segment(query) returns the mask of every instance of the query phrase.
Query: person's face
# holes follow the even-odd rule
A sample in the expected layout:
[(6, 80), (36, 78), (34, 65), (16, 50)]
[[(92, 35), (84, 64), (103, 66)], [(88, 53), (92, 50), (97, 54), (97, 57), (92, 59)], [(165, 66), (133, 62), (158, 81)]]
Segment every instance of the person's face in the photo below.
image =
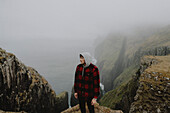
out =
[(84, 64), (85, 62), (84, 56), (83, 58), (81, 55), (80, 60), (81, 64)]

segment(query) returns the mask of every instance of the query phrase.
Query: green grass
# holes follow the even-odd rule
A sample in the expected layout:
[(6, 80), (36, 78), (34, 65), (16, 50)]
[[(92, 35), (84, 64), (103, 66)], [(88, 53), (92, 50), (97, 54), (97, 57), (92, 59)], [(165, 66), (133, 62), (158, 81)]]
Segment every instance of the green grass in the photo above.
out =
[(133, 73), (134, 75), (135, 73), (139, 67), (136, 65), (134, 64), (132, 65), (127, 68), (114, 80), (113, 84), (113, 88), (115, 88), (122, 84), (122, 83), (126, 83), (129, 82), (129, 81), (132, 77)]
[[(107, 92), (99, 101), (99, 103), (100, 105), (108, 107), (112, 109), (118, 109), (115, 107), (119, 106), (120, 107), (122, 106), (122, 111), (124, 108), (123, 106), (128, 106), (128, 103), (133, 100), (133, 98), (135, 94), (137, 87), (137, 80), (132, 79), (127, 83), (121, 84), (120, 86), (113, 90)], [(125, 97), (126, 95), (128, 99), (127, 100), (123, 98)], [(124, 102), (123, 105), (122, 104), (122, 100)]]

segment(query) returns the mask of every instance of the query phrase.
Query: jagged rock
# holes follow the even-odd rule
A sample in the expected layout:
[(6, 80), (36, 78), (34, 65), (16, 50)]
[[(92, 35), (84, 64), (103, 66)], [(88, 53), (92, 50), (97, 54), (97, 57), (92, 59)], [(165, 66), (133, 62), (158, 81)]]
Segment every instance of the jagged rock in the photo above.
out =
[[(129, 109), (131, 113), (141, 112), (146, 112), (150, 113), (151, 111), (155, 113), (157, 111), (168, 113), (169, 113), (170, 105), (169, 101), (170, 95), (170, 85), (168, 84), (170, 81), (168, 78), (170, 78), (170, 55), (166, 56), (145, 56), (141, 58), (140, 64), (141, 64), (138, 70), (131, 80), (127, 83), (118, 87), (117, 88), (106, 93), (99, 101), (100, 105), (106, 106), (112, 109), (119, 109), (126, 113), (129, 113)], [(156, 77), (157, 79), (154, 78)]]
[[(95, 113), (124, 113), (120, 110), (112, 110), (109, 108), (102, 106), (101, 106), (97, 103), (93, 105), (95, 106), (94, 107)], [(77, 104), (77, 105), (62, 112), (60, 113), (81, 113), (79, 106), (79, 104)], [(85, 103), (86, 109), (86, 113), (89, 113), (87, 103)]]
[(72, 107), (78, 104), (79, 103), (78, 98), (77, 100), (74, 96), (75, 91), (74, 93), (74, 87), (72, 87), (71, 94), (70, 103), (71, 107)]
[(131, 104), (130, 113), (142, 112), (151, 113), (169, 113), (170, 111), (170, 87), (168, 84), (170, 81), (169, 79), (164, 79), (166, 78), (170, 78), (170, 55), (166, 55), (168, 56), (146, 56), (142, 57), (141, 62), (141, 67), (146, 69), (142, 69), (141, 72), (141, 74), (139, 80), (139, 87), (138, 87), (136, 96), (134, 97), (135, 99), (133, 103)]
[[(37, 72), (34, 68), (26, 66), (19, 60), (18, 59), (14, 54), (6, 52), (6, 51), (0, 48), (0, 99), (0, 109), (1, 109), (5, 111), (16, 111), (14, 112), (20, 111), (24, 111), (32, 113), (45, 113), (49, 112), (52, 113), (56, 113), (60, 112), (65, 109), (69, 106), (66, 104), (68, 100), (68, 94), (63, 92), (64, 96), (61, 95), (61, 99), (59, 95), (56, 98), (56, 94), (46, 79)], [(59, 103), (63, 102), (65, 106), (66, 107), (61, 107), (60, 108)]]
[(64, 91), (62, 92), (56, 96), (57, 98), (57, 105), (59, 109), (60, 107), (60, 111), (62, 111), (68, 108), (69, 108), (68, 101), (68, 92)]

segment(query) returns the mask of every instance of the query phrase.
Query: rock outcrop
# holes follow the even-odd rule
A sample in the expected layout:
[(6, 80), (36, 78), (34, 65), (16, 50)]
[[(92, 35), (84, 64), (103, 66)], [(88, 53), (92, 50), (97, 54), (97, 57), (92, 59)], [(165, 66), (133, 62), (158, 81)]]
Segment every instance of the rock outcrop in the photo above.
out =
[(68, 92), (64, 91), (62, 92), (56, 96), (57, 100), (56, 98), (57, 104), (57, 109), (58, 107), (60, 111), (62, 111), (68, 108), (69, 107), (68, 102)]
[[(124, 113), (120, 110), (112, 110), (109, 108), (102, 106), (100, 106), (97, 102), (94, 106), (95, 113)], [(62, 112), (60, 113), (81, 113), (79, 106), (79, 104), (77, 104), (77, 105)], [(86, 110), (87, 113), (89, 113), (88, 107), (86, 102), (85, 104)]]
[[(18, 59), (14, 54), (6, 52), (6, 51), (0, 48), (0, 99), (0, 109), (6, 111), (16, 111), (14, 112), (20, 111), (24, 111), (32, 113), (48, 113), (46, 112), (54, 113), (58, 113), (62, 111), (63, 110), (68, 108), (68, 93), (65, 92), (59, 96), (56, 96), (56, 94), (46, 79), (37, 72), (34, 68), (26, 66), (19, 60)], [(64, 103), (64, 107), (61, 107), (61, 103)]]
[(70, 103), (71, 107), (72, 107), (78, 104), (79, 103), (78, 98), (77, 100), (74, 96), (75, 91), (74, 93), (74, 87), (72, 87), (71, 94)]
[(170, 111), (170, 84), (170, 55), (166, 55), (168, 56), (143, 56), (141, 59), (139, 68), (133, 76), (133, 78), (127, 83), (123, 84), (115, 89), (107, 92), (99, 101), (100, 105), (108, 107), (112, 109), (119, 109), (123, 111), (125, 113), (142, 113), (169, 113)]
[(169, 113), (170, 111), (170, 55), (166, 56), (146, 56), (141, 59), (141, 74), (139, 80), (139, 86), (136, 94), (134, 98), (134, 102), (131, 104), (130, 113), (142, 112), (145, 113)]

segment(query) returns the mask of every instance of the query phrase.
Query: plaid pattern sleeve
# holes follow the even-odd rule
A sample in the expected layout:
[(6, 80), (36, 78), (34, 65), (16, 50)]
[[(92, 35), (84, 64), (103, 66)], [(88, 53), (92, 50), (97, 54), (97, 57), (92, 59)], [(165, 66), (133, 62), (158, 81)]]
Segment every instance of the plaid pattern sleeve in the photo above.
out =
[(75, 73), (74, 86), (74, 92), (77, 93), (77, 89), (78, 79), (77, 80), (79, 66), (77, 66)]
[(99, 71), (97, 67), (96, 67), (94, 71), (93, 72), (94, 80), (93, 78), (94, 86), (94, 98), (96, 98), (97, 99), (100, 93), (100, 82)]

